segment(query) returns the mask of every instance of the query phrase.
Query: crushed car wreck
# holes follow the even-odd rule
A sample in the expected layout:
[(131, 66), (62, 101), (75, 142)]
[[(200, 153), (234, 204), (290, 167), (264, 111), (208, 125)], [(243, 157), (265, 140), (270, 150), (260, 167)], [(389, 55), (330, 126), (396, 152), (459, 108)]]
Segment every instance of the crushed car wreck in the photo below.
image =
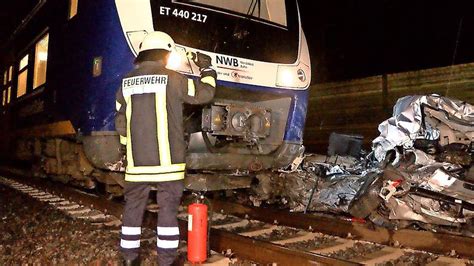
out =
[[(326, 212), (347, 215), (368, 220), (378, 225), (393, 228), (414, 227), (474, 236), (474, 171), (472, 167), (474, 130), (474, 105), (436, 95), (408, 96), (399, 99), (393, 109), (393, 116), (379, 125), (380, 136), (373, 140), (372, 152), (365, 154), (360, 149), (356, 156), (352, 147), (349, 153), (335, 153), (330, 140), (328, 156), (318, 155), (306, 155), (295, 171), (283, 171), (276, 175), (260, 175), (256, 190), (258, 195), (251, 198), (257, 203), (264, 201), (271, 202), (279, 201), (285, 203), (293, 211), (311, 211)], [(354, 140), (360, 140), (360, 136), (354, 136)]]

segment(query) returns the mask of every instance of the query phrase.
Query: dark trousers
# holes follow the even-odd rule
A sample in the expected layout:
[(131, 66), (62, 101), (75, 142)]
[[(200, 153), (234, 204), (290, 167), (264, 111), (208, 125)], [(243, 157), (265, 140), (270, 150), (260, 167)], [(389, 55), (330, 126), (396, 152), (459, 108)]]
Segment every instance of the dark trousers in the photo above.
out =
[(179, 231), (178, 227), (177, 214), (184, 187), (183, 180), (175, 181), (153, 183), (144, 183), (126, 182), (124, 194), (126, 202), (122, 218), (121, 247), (121, 251), (125, 259), (135, 259), (139, 254), (141, 226), (151, 187), (153, 185), (157, 185), (157, 203), (159, 207), (157, 226), (157, 242), (158, 262), (160, 266), (171, 265), (176, 257), (179, 240)]

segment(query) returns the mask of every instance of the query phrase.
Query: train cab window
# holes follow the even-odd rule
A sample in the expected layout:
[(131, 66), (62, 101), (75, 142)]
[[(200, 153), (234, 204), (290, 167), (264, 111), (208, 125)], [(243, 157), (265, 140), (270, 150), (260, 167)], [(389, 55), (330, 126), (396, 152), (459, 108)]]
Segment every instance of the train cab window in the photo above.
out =
[(34, 74), (33, 81), (33, 89), (37, 88), (42, 85), (46, 82), (46, 74), (47, 66), (48, 52), (49, 34), (47, 34), (43, 37), (36, 43), (35, 48)]
[(18, 73), (17, 88), (17, 98), (22, 96), (27, 93), (26, 92), (27, 86), (28, 68), (28, 64), (29, 56), (27, 53), (20, 61)]
[(250, 0), (229, 1), (213, 0), (173, 0), (176, 2), (198, 6), (202, 6), (204, 8), (210, 8), (218, 10), (220, 9), (223, 10), (230, 11), (237, 14), (250, 16), (264, 20), (283, 26), (287, 27), (285, 0), (258, 1)]
[(69, 17), (67, 18), (71, 19), (75, 16), (77, 15), (78, 9), (78, 1), (80, 0), (69, 0)]

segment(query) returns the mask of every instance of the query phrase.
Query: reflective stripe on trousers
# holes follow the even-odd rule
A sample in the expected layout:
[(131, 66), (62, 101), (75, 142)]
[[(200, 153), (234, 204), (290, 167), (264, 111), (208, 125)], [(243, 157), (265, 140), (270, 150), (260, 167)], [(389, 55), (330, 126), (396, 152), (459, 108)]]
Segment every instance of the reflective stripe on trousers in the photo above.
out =
[(125, 249), (130, 249), (139, 248), (140, 246), (140, 240), (127, 240), (121, 239), (120, 246)]
[[(180, 179), (179, 181), (163, 182), (155, 184), (157, 188), (156, 198), (157, 204), (161, 207), (158, 214), (157, 235), (157, 243), (158, 259), (159, 265), (171, 265), (177, 254), (177, 249), (179, 245), (179, 231), (177, 217), (178, 209), (184, 186), (184, 182)], [(122, 219), (121, 250), (123, 257), (127, 259), (133, 259), (137, 257), (139, 252), (138, 248), (140, 245), (140, 240), (141, 225), (146, 206), (151, 185), (144, 183), (140, 183), (126, 182), (124, 194), (126, 202)]]
[(176, 227), (162, 227), (158, 226), (157, 229), (157, 246), (158, 248), (167, 249), (174, 249), (178, 248), (179, 242), (179, 227), (175, 226)]
[(120, 247), (125, 250), (137, 249), (141, 246), (140, 245), (141, 227), (123, 226), (122, 225), (121, 232), (121, 236)]
[(157, 246), (158, 248), (169, 249), (174, 249), (178, 248), (179, 244), (179, 240), (164, 240), (157, 238)]

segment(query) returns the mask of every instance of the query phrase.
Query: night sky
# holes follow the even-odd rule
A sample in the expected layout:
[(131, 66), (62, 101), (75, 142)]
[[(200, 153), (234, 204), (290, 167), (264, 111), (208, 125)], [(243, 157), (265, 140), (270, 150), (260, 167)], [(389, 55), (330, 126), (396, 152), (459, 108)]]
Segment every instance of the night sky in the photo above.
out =
[[(313, 82), (333, 81), (374, 75), (412, 70), (470, 62), (474, 62), (474, 1), (470, 0), (461, 1), (383, 0), (298, 0), (302, 14), (303, 27), (309, 43), (313, 72)], [(0, 40), (4, 41), (38, 0), (15, 0), (2, 5), (0, 12)]]
[(299, 0), (304, 29), (309, 43), (313, 70), (313, 82), (331, 81), (362, 77), (386, 73), (391, 73), (464, 63), (474, 62), (474, 1), (470, 0), (463, 1), (379, 0), (341, 0), (323, 1)]
[(0, 48), (5, 44), (5, 40), (9, 38), (10, 35), (26, 16), (31, 9), (35, 6), (38, 0), (17, 0), (13, 1), (2, 1), (0, 9)]

